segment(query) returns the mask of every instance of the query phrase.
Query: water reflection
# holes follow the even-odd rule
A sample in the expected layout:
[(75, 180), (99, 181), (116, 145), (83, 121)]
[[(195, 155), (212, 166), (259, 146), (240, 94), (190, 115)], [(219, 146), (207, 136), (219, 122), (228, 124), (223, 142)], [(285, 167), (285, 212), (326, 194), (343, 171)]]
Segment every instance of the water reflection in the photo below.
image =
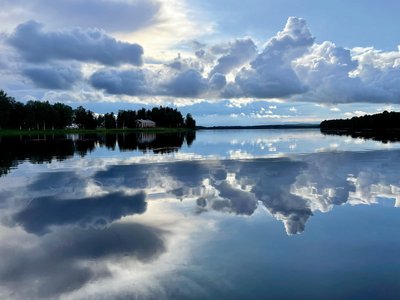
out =
[[(315, 211), (326, 212), (332, 209), (335, 205), (350, 204), (370, 204), (377, 203), (379, 197), (396, 199), (396, 206), (400, 206), (400, 184), (397, 165), (391, 162), (400, 160), (400, 151), (378, 151), (376, 152), (335, 152), (306, 155), (294, 159), (290, 158), (235, 160), (180, 162), (162, 164), (113, 166), (94, 175), (94, 179), (105, 189), (113, 190), (120, 187), (163, 191), (167, 195), (173, 195), (178, 199), (196, 199), (198, 213), (213, 210), (241, 215), (252, 215), (258, 206), (262, 205), (277, 219), (283, 221), (287, 234), (295, 234), (303, 232), (307, 221)], [(164, 181), (154, 180), (154, 174), (158, 174)]]
[(159, 134), (149, 133), (132, 133), (110, 134), (63, 135), (59, 136), (49, 135), (21, 136), (12, 136), (0, 137), (0, 176), (7, 174), (11, 168), (15, 168), (22, 161), (27, 160), (32, 163), (50, 163), (53, 159), (61, 161), (72, 157), (77, 154), (83, 157), (97, 148), (105, 147), (110, 150), (114, 150), (118, 148), (122, 151), (140, 151), (145, 153), (150, 151), (157, 154), (164, 154), (178, 151), (185, 142), (189, 147), (196, 138), (196, 134), (193, 130), (188, 132)]
[(127, 195), (120, 192), (116, 192), (94, 197), (90, 197), (79, 199), (64, 199), (60, 200), (54, 197), (41, 197), (35, 198), (24, 208), (13, 216), (12, 219), (23, 227), (28, 233), (42, 234), (47, 233), (50, 226), (78, 226), (84, 228), (103, 228), (114, 221), (120, 219), (125, 216), (144, 213), (146, 209), (145, 195), (143, 192), (135, 195)]
[(154, 259), (166, 250), (163, 238), (164, 232), (160, 229), (135, 223), (123, 224), (116, 223), (100, 231), (95, 229), (79, 230), (60, 230), (37, 239), (28, 236), (24, 237), (24, 247), (4, 244), (0, 248), (0, 252), (3, 258), (0, 264), (0, 282), (9, 289), (14, 291), (14, 294), (9, 294), (9, 298), (31, 298), (56, 297), (61, 294), (77, 290), (90, 281), (112, 276), (112, 273), (105, 263), (114, 259), (134, 258), (140, 261), (147, 262)]
[[(132, 299), (205, 298), (262, 298), (261, 291), (282, 297), (302, 292), (305, 286), (311, 287), (301, 295), (327, 296), (324, 287), (315, 287), (324, 276), (331, 282), (332, 273), (337, 274), (336, 261), (346, 260), (339, 267), (348, 273), (337, 279), (342, 282), (351, 274), (358, 278), (363, 269), (358, 265), (353, 273), (347, 271), (358, 258), (372, 263), (373, 275), (388, 271), (374, 268), (382, 264), (368, 238), (371, 231), (351, 234), (360, 220), (351, 215), (354, 224), (344, 223), (334, 212), (347, 207), (364, 207), (388, 201), (390, 206), (400, 207), (400, 179), (398, 165), (400, 150), (310, 152), (306, 154), (267, 158), (247, 156), (239, 159), (229, 159), (206, 155), (197, 160), (177, 158), (159, 153), (174, 153), (184, 142), (191, 143), (189, 137), (161, 136), (104, 135), (98, 136), (72, 137), (42, 141), (19, 140), (33, 151), (20, 149), (11, 143), (8, 150), (1, 149), (11, 163), (25, 159), (32, 162), (19, 165), (15, 171), (0, 177), (0, 298), (10, 299), (37, 298), (128, 298)], [(387, 211), (372, 223), (369, 218), (363, 221), (372, 227), (381, 243), (394, 254), (398, 243), (390, 233), (397, 227), (388, 221)], [(106, 151), (151, 151), (153, 155), (146, 162), (130, 157), (89, 156), (99, 149)], [(371, 279), (346, 289), (353, 291), (370, 285)], [(49, 152), (43, 151), (45, 143), (62, 145)], [(326, 223), (334, 223), (329, 242), (326, 236)], [(296, 292), (285, 294), (288, 281)], [(269, 220), (265, 222), (246, 227), (258, 219)], [(399, 272), (392, 269), (390, 278), (398, 278)], [(386, 282), (388, 289), (398, 286), (396, 282)], [(228, 143), (226, 154), (230, 147), (239, 147), (240, 143)], [(314, 264), (325, 267), (314, 271), (309, 269)], [(382, 224), (393, 229), (384, 232)], [(383, 283), (383, 278), (374, 278), (375, 282)], [(254, 269), (245, 269), (244, 264), (252, 265)], [(240, 274), (253, 276), (243, 280)], [(327, 220), (317, 231), (322, 219)], [(36, 162), (51, 162), (42, 166)], [(209, 271), (218, 265), (216, 273)], [(314, 232), (313, 240), (307, 232)], [(317, 252), (326, 243), (324, 251)], [(251, 294), (258, 289), (260, 294)]]
[(321, 129), (321, 133), (327, 135), (331, 135), (348, 136), (354, 138), (361, 138), (367, 140), (369, 139), (385, 143), (392, 142), (400, 142), (400, 132), (397, 130), (339, 130), (325, 129)]

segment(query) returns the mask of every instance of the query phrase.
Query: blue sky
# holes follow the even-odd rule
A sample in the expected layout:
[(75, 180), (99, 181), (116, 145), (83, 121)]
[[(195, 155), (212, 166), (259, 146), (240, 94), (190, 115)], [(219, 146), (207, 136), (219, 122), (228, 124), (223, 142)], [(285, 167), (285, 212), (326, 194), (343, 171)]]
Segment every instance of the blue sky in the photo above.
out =
[(396, 15), (400, 8), (399, 1), (379, 1), (255, 0), (240, 1), (160, 0), (33, 0), (28, 2), (21, 0), (2, 0), (0, 35), (0, 88), (21, 101), (35, 99), (64, 102), (74, 107), (83, 105), (98, 113), (159, 105), (171, 105), (194, 115), (200, 125), (242, 125), (315, 122), (330, 118), (343, 118), (388, 110), (399, 110), (400, 94), (400, 20)]

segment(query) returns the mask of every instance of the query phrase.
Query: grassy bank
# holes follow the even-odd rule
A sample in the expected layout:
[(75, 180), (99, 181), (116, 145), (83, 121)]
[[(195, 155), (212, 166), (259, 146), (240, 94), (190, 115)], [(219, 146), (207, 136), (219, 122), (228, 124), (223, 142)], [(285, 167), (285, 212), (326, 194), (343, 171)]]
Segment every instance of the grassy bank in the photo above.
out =
[(130, 133), (173, 133), (186, 132), (194, 129), (182, 128), (143, 128), (121, 129), (111, 129), (99, 128), (91, 130), (87, 129), (71, 129), (37, 130), (31, 130), (5, 129), (0, 129), (0, 136), (33, 135), (52, 135), (75, 134), (107, 134)]

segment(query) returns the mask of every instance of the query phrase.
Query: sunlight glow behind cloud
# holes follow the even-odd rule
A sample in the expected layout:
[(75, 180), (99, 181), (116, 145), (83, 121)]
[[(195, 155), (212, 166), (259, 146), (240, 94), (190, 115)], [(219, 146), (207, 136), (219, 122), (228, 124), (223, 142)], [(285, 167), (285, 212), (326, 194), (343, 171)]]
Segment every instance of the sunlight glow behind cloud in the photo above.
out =
[[(226, 111), (225, 115), (237, 120), (244, 115), (257, 119), (317, 119), (311, 109), (324, 110), (325, 115), (347, 116), (352, 111), (380, 111), (375, 104), (392, 104), (391, 109), (395, 109), (400, 102), (400, 50), (382, 51), (372, 47), (344, 48), (330, 41), (320, 41), (314, 36), (305, 19), (290, 16), (284, 28), (271, 37), (265, 36), (264, 46), (253, 36), (239, 36), (227, 41), (218, 31), (219, 25), (189, 1), (179, 0), (168, 1), (164, 0), (145, 1), (141, 0), (62, 1), (46, 6), (47, 1), (33, 1), (26, 7), (19, 0), (5, 2), (5, 9), (10, 10), (1, 28), (0, 44), (1, 60), (0, 87), (20, 99), (58, 97), (57, 101), (72, 103), (96, 102), (149, 104), (170, 104), (189, 108), (200, 103), (220, 103), (218, 110), (225, 107), (224, 101), (230, 101), (230, 105), (244, 108), (261, 101), (266, 101), (265, 111)], [(343, 105), (356, 103), (370, 103), (370, 109), (342, 109)], [(274, 108), (275, 101), (291, 103), (283, 110)], [(55, 9), (65, 9), (66, 15), (62, 17)], [(113, 16), (117, 22), (111, 27), (109, 19)], [(318, 109), (310, 103), (314, 103), (327, 105)], [(298, 105), (304, 105), (308, 108), (300, 110)], [(90, 11), (89, 17), (85, 18), (83, 14)], [(266, 113), (274, 109), (274, 114)], [(208, 114), (216, 114), (210, 110)]]

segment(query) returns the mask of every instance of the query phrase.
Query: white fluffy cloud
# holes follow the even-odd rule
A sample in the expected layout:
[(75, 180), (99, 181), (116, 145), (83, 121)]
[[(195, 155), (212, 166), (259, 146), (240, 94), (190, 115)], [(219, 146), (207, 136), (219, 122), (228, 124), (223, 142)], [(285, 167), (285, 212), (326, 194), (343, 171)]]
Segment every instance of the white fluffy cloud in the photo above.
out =
[(299, 93), (303, 93), (306, 89), (295, 73), (291, 65), (292, 60), (298, 57), (306, 52), (308, 47), (312, 45), (314, 41), (304, 19), (290, 17), (283, 31), (277, 33), (277, 35), (269, 40), (264, 49), (250, 64), (251, 68), (242, 70), (237, 76), (235, 80), (245, 96), (263, 98), (284, 97)]
[[(297, 17), (290, 17), (284, 28), (266, 42), (263, 48), (252, 38), (234, 39), (230, 42), (215, 44), (207, 44), (199, 42), (191, 42), (193, 54), (186, 52), (169, 61), (157, 58), (143, 62), (144, 50), (140, 45), (119, 40), (100, 29), (83, 28), (46, 30), (44, 26), (34, 21), (25, 22), (16, 27), (14, 31), (2, 39), (2, 43), (14, 47), (20, 59), (28, 63), (28, 66), (14, 64), (16, 73), (26, 77), (39, 88), (50, 90), (69, 90), (80, 81), (85, 88), (96, 89), (107, 96), (119, 95), (149, 97), (175, 97), (191, 99), (281, 99), (300, 102), (313, 102), (325, 104), (364, 102), (375, 103), (400, 103), (400, 50), (388, 52), (380, 51), (373, 48), (360, 48), (348, 49), (340, 47), (329, 41), (317, 43), (305, 20)], [(102, 6), (106, 2), (100, 1)]]
[(291, 17), (283, 30), (279, 32), (267, 42), (261, 52), (258, 51), (254, 41), (249, 38), (245, 39), (238, 39), (230, 43), (211, 46), (197, 43), (195, 57), (184, 59), (180, 56), (166, 66), (174, 71), (168, 76), (164, 76), (167, 82), (159, 81), (161, 87), (152, 91), (156, 94), (182, 97), (229, 98), (284, 98), (296, 101), (308, 101), (322, 103), (382, 102), (397, 102), (400, 94), (400, 52), (383, 52), (370, 48), (346, 49), (328, 41), (317, 44), (304, 19)]

